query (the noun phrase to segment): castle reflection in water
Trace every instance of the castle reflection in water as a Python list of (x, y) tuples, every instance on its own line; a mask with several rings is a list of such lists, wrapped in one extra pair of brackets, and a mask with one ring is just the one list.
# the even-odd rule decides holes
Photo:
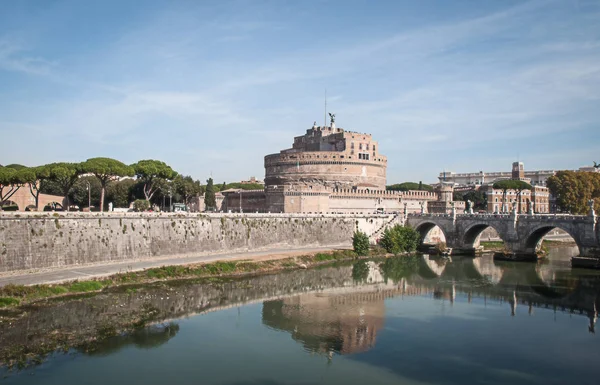
[(371, 262), (366, 263), (365, 285), (335, 288), (264, 302), (262, 310), (262, 324), (274, 329), (287, 332), (309, 352), (324, 355), (331, 359), (334, 353), (344, 355), (364, 352), (374, 347), (377, 339), (377, 334), (384, 328), (386, 307), (385, 299), (401, 296), (429, 296), (435, 300), (447, 301), (453, 306), (458, 293), (464, 295), (465, 302), (470, 303), (477, 298), (506, 304), (511, 316), (517, 316), (517, 305), (526, 306), (528, 315), (532, 315), (535, 308), (545, 308), (589, 317), (588, 330), (594, 334), (597, 317), (599, 279), (597, 275), (586, 278), (594, 282), (591, 286), (579, 282), (567, 271), (558, 271), (546, 264), (535, 264), (518, 265), (497, 263), (490, 258), (466, 259), (457, 263), (446, 259), (438, 259), (422, 256), (404, 272), (405, 276), (397, 280), (389, 279), (381, 271), (381, 266)]

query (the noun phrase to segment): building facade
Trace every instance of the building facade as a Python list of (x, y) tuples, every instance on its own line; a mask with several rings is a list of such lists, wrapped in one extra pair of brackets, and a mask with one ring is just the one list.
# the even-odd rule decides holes
[[(492, 184), (497, 181), (501, 180), (505, 180), (513, 178), (514, 169), (515, 165), (520, 166), (522, 174), (521, 178), (528, 180), (532, 186), (546, 186), (546, 182), (548, 178), (556, 174), (557, 170), (544, 170), (526, 171), (522, 162), (515, 162), (513, 165), (513, 170), (509, 172), (486, 172), (482, 171), (470, 173), (457, 173), (444, 171), (439, 174), (438, 179), (441, 182), (453, 183), (456, 187), (461, 186), (477, 185)], [(592, 166), (581, 166), (578, 171), (593, 172), (600, 172), (600, 169), (597, 169)]]

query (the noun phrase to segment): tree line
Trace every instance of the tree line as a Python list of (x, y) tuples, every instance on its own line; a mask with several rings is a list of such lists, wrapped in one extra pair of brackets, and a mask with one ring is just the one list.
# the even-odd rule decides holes
[(572, 171), (560, 171), (547, 179), (547, 186), (554, 198), (557, 209), (562, 212), (584, 215), (589, 212), (589, 201), (593, 200), (595, 209), (600, 207), (600, 173), (596, 172)]
[(88, 207), (91, 202), (98, 205), (101, 211), (106, 207), (105, 202), (113, 202), (115, 207), (129, 207), (130, 202), (137, 200), (145, 200), (150, 205), (161, 205), (167, 197), (188, 204), (192, 197), (201, 195), (204, 191), (204, 187), (190, 176), (180, 175), (164, 162), (156, 160), (142, 160), (131, 165), (127, 165), (115, 159), (101, 157), (89, 159), (80, 163), (59, 162), (33, 167), (27, 167), (15, 164), (0, 167), (0, 209), (20, 188), (28, 188), (35, 201), (35, 209), (39, 209), (39, 194), (57, 195), (66, 197), (66, 210), (73, 204), (82, 207)]
[(387, 185), (385, 190), (392, 191), (429, 191), (433, 191), (432, 185), (424, 184), (420, 181), (418, 183), (414, 182), (406, 182), (398, 184)]

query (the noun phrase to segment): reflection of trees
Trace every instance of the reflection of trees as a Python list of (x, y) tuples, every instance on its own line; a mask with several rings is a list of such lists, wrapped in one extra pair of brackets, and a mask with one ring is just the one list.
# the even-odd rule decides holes
[(419, 257), (413, 256), (408, 256), (404, 257), (387, 258), (386, 261), (379, 266), (383, 274), (385, 281), (391, 280), (395, 283), (404, 278), (409, 278), (419, 272)]
[(369, 272), (369, 266), (366, 260), (359, 260), (353, 265), (352, 272), (352, 278), (356, 281), (364, 281), (367, 279)]
[(166, 343), (178, 333), (179, 329), (179, 325), (175, 323), (169, 323), (152, 326), (123, 335), (110, 338), (104, 339), (97, 343), (92, 350), (86, 352), (91, 355), (108, 355), (116, 352), (127, 346), (132, 345), (141, 349), (150, 349), (158, 347)]

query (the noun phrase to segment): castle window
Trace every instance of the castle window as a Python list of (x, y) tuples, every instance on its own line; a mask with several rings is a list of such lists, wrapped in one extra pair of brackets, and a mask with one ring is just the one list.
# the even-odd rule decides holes
[(376, 147), (377, 146), (373, 145), (373, 151), (376, 151)]

